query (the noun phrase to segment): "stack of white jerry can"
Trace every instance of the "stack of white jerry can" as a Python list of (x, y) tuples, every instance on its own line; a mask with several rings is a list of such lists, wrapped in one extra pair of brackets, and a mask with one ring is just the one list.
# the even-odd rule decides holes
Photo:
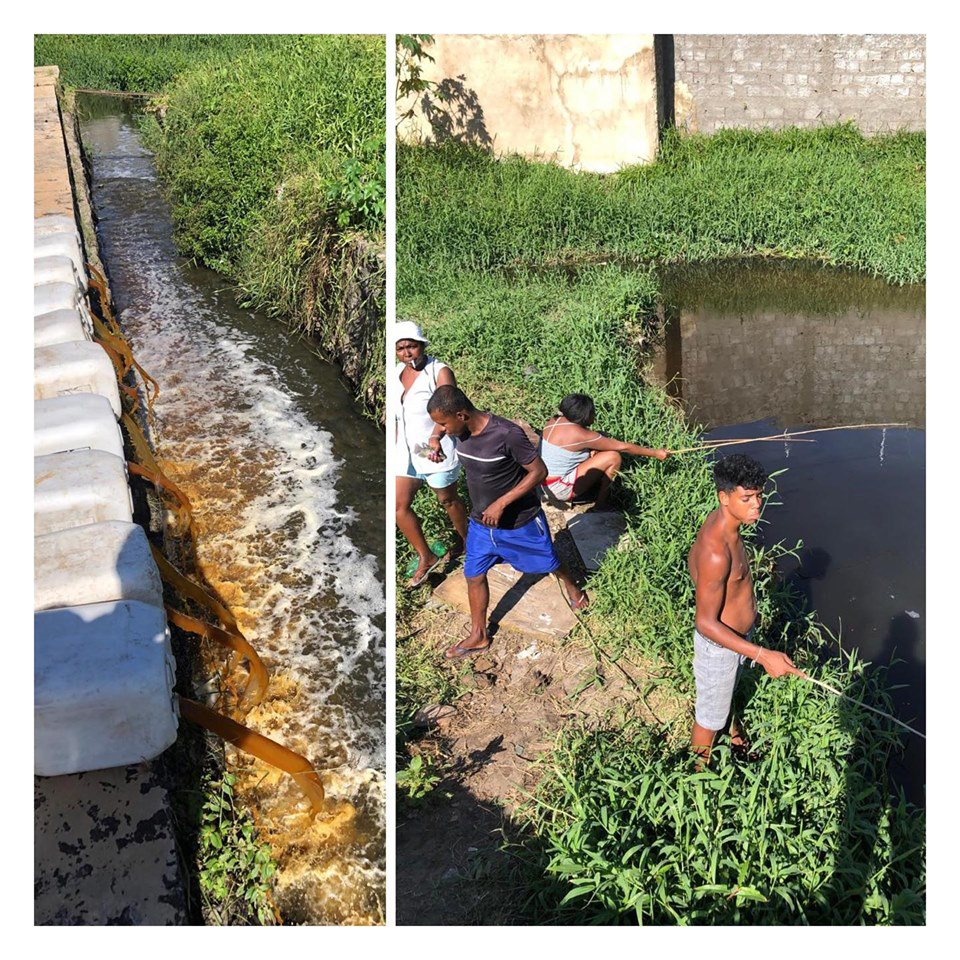
[(134, 522), (119, 419), (121, 408), (114, 367), (104, 349), (91, 339), (92, 323), (86, 299), (87, 281), (75, 220), (69, 216), (51, 215), (35, 219), (35, 773), (50, 776), (137, 763), (155, 757), (176, 739), (178, 716), (173, 688), (175, 668), (164, 611), (160, 578), (144, 530)]

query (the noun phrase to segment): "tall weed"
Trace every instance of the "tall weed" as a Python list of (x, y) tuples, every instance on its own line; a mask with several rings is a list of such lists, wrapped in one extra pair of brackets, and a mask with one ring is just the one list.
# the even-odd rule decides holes
[[(651, 729), (635, 722), (619, 729), (575, 729), (565, 733), (528, 814), (540, 854), (527, 896), (550, 892), (538, 905), (539, 922), (698, 924), (922, 924), (924, 920), (924, 826), (902, 797), (887, 794), (886, 765), (900, 738), (889, 726), (796, 680), (776, 683), (759, 681), (754, 685), (743, 717), (760, 760), (748, 765), (734, 759), (728, 748), (716, 748), (712, 768), (697, 772), (687, 750), (676, 751)], [(876, 672), (867, 675), (856, 661), (824, 668), (824, 676), (858, 696), (889, 705)]]

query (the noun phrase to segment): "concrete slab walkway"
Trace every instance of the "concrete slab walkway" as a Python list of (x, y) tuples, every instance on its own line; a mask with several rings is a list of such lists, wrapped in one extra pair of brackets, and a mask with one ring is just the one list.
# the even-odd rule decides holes
[[(523, 632), (550, 636), (558, 639), (567, 635), (576, 624), (576, 618), (564, 599), (561, 588), (555, 577), (522, 575), (506, 564), (500, 564), (491, 569), (488, 575), (490, 594), (488, 622)], [(434, 592), (434, 597), (462, 612), (469, 613), (466, 581), (461, 568), (445, 579)], [(451, 643), (463, 637), (451, 637)]]

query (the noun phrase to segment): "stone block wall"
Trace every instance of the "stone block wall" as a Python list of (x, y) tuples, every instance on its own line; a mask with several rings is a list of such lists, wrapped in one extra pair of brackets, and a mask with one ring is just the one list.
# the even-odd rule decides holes
[(811, 127), (852, 120), (863, 133), (870, 134), (900, 129), (915, 131), (925, 129), (925, 35), (904, 34), (834, 35), (741, 35), (674, 34), (675, 110), (677, 126), (709, 134), (723, 128), (777, 129), (788, 126)]

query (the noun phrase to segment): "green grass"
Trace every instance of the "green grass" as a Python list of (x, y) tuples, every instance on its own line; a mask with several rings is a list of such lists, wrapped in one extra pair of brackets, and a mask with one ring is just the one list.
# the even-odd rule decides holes
[(177, 34), (109, 35), (83, 34), (67, 35), (41, 34), (34, 37), (34, 66), (56, 65), (60, 67), (62, 81), (66, 86), (114, 91), (141, 92), (157, 92), (178, 75), (202, 62), (228, 59), (242, 53), (283, 47), (288, 38), (281, 35), (213, 35)]
[(477, 270), (516, 264), (538, 265), (593, 256), (620, 256), (651, 263), (704, 261), (760, 253), (815, 260), (865, 270), (896, 283), (917, 282), (925, 277), (925, 134), (905, 133), (865, 138), (850, 125), (777, 132), (726, 131), (710, 136), (673, 134), (667, 137), (655, 164), (627, 167), (612, 175), (574, 173), (554, 164), (509, 156), (497, 161), (481, 150), (455, 144), (427, 147), (398, 144), (398, 283), (401, 291), (413, 290), (433, 271), (458, 267)]
[(345, 359), (344, 368), (370, 411), (383, 419), (383, 378), (380, 352), (384, 311), (385, 117), (384, 42), (382, 36), (337, 36), (288, 37), (283, 45), (193, 67), (169, 85), (161, 101), (162, 120), (149, 126), (148, 138), (171, 198), (178, 245), (183, 252), (236, 280), (246, 304), (291, 321), (296, 328), (312, 336), (328, 354)]
[[(886, 792), (886, 762), (899, 747), (897, 735), (855, 709), (828, 699), (802, 681), (773, 682), (758, 680), (744, 716), (761, 759), (752, 765), (735, 761), (727, 748), (716, 748), (712, 769), (696, 772), (688, 751), (669, 747), (658, 733), (635, 722), (616, 729), (566, 731), (528, 814), (537, 856), (529, 865), (527, 896), (543, 923), (742, 924), (920, 924), (924, 922), (924, 826), (904, 799)], [(876, 674), (867, 679), (860, 664), (832, 665), (822, 675), (878, 702), (885, 702)]]
[[(400, 147), (398, 182), (398, 318), (420, 321), (436, 355), (452, 365), (461, 384), (477, 405), (542, 426), (563, 395), (576, 389), (596, 398), (598, 429), (647, 446), (686, 447), (699, 435), (668, 396), (643, 377), (644, 350), (656, 333), (660, 265), (738, 255), (774, 254), (854, 266), (899, 283), (924, 279), (923, 136), (903, 135), (866, 141), (848, 127), (820, 131), (671, 138), (658, 164), (599, 178), (513, 157), (498, 161), (464, 147)], [(776, 681), (755, 673), (745, 719), (763, 758), (756, 766), (734, 764), (721, 747), (713, 771), (697, 775), (682, 744), (692, 718), (683, 714), (669, 731), (635, 724), (564, 730), (537, 797), (510, 830), (513, 871), (494, 880), (509, 893), (513, 923), (923, 923), (925, 817), (889, 788), (885, 762), (901, 745), (891, 727), (798, 681)], [(690, 641), (695, 604), (685, 558), (698, 526), (716, 503), (709, 466), (702, 455), (628, 464), (614, 493), (627, 521), (627, 537), (591, 580), (591, 631), (605, 653), (634, 655), (657, 665), (664, 682), (688, 702), (693, 688)], [(823, 629), (773, 571), (788, 545), (748, 541), (758, 603), (759, 641), (813, 664)], [(882, 673), (841, 657), (816, 667), (822, 677), (874, 705), (888, 703)], [(427, 491), (414, 502), (429, 539), (450, 537), (445, 516)], [(419, 696), (415, 674), (398, 694), (401, 715)], [(406, 597), (397, 614), (401, 632), (416, 613), (416, 600)], [(398, 535), (398, 571), (412, 554)]]
[(207, 776), (202, 784), (205, 795), (199, 832), (198, 847), (199, 886), (203, 900), (205, 921), (212, 925), (274, 925), (277, 921), (277, 912), (273, 900), (273, 879), (276, 869), (270, 846), (258, 838), (254, 821), (249, 813), (236, 807), (233, 788), (237, 778), (224, 772), (218, 781)]
[(58, 62), (66, 85), (160, 92), (143, 127), (171, 202), (178, 250), (235, 281), (244, 304), (290, 322), (295, 330), (311, 335), (325, 353), (341, 361), (367, 410), (383, 420), (382, 338), (384, 321), (385, 123), (384, 37), (351, 35), (289, 36), (40, 36), (35, 39), (35, 62)]

